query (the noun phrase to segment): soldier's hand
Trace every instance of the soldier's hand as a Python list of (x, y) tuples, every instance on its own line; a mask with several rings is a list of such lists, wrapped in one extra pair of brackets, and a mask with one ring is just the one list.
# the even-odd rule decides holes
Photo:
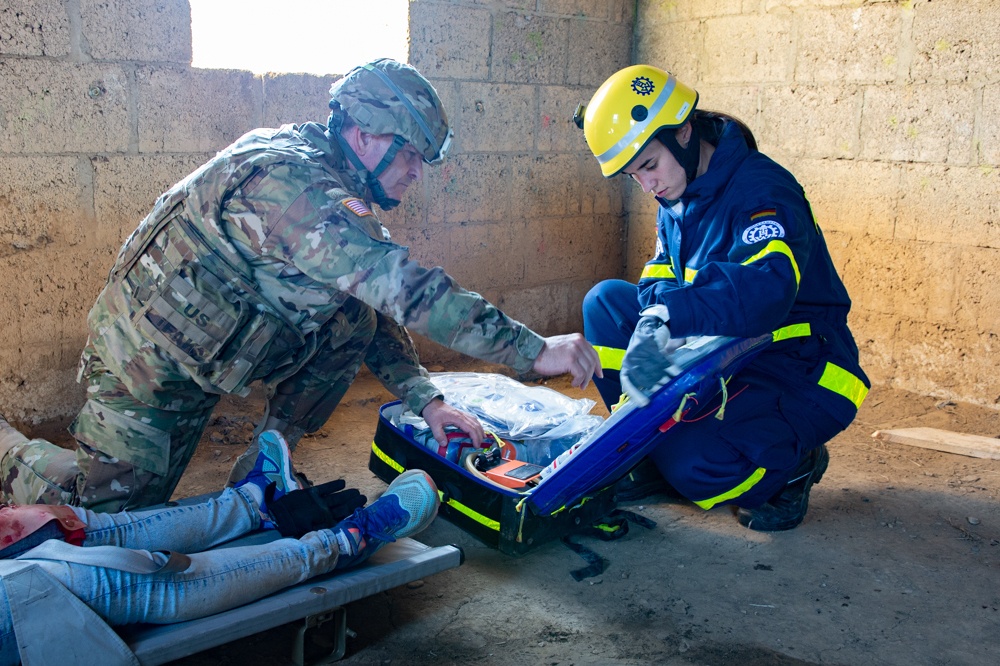
[(585, 389), (593, 375), (603, 378), (603, 372), (597, 352), (589, 342), (579, 333), (552, 336), (545, 339), (545, 344), (541, 352), (534, 362), (533, 369), (540, 374), (548, 376), (570, 373), (573, 377), (572, 386)]
[(485, 435), (482, 425), (477, 418), (450, 405), (439, 399), (435, 398), (423, 409), (421, 415), (431, 429), (433, 435), (440, 446), (447, 446), (448, 442), (445, 432), (445, 427), (451, 425), (469, 435), (475, 448), (480, 448)]

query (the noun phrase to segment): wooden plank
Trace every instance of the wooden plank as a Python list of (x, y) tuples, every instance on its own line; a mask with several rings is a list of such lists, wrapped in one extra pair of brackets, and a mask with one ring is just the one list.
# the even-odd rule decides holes
[(901, 429), (876, 431), (871, 436), (877, 440), (913, 446), (973, 457), (1000, 460), (1000, 439), (954, 432), (931, 428), (919, 427)]

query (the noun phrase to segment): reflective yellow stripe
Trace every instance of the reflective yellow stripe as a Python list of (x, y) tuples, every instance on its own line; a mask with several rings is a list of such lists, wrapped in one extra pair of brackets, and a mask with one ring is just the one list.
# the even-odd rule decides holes
[(785, 242), (777, 240), (772, 240), (764, 249), (741, 263), (747, 265), (769, 254), (777, 252), (786, 255), (790, 260), (795, 276), (797, 286), (800, 281), (800, 272), (795, 259), (790, 249)]
[(772, 335), (774, 343), (787, 339), (799, 337), (806, 337), (811, 335), (811, 325), (807, 322), (787, 326), (774, 331)]
[(698, 271), (694, 269), (689, 268), (685, 268), (684, 273), (684, 280), (689, 283), (694, 281), (696, 275), (697, 275)]
[[(493, 520), (475, 511), (469, 507), (453, 499), (448, 499), (445, 504), (452, 507), (457, 511), (490, 529), (497, 531), (501, 530), (499, 521)], [(402, 466), (380, 449), (377, 444), (373, 441), (372, 446), (373, 453), (381, 460), (399, 473), (403, 473), (405, 470)], [(444, 500), (444, 492), (438, 491), (443, 502)]]
[[(459, 512), (490, 529), (496, 531), (500, 531), (500, 522), (490, 519), (458, 501), (453, 499), (448, 499), (445, 503)], [(444, 502), (444, 495), (440, 490), (439, 493)]]
[(655, 279), (672, 278), (676, 276), (671, 265), (665, 264), (647, 264), (644, 268), (640, 277), (640, 279), (644, 279), (651, 278)]
[(620, 370), (622, 366), (625, 350), (610, 347), (598, 346), (595, 345), (594, 348), (598, 354), (602, 369), (615, 370)]
[(715, 497), (693, 502), (697, 505), (706, 510), (710, 509), (718, 503), (737, 497), (745, 493), (764, 477), (766, 470), (763, 468), (758, 468), (750, 477), (734, 489)]
[(379, 448), (373, 440), (372, 447), (373, 453), (381, 460), (393, 469), (399, 473), (403, 473), (405, 469), (391, 458)]
[(818, 384), (850, 400), (859, 408), (864, 400), (869, 390), (860, 379), (848, 371), (828, 361)]

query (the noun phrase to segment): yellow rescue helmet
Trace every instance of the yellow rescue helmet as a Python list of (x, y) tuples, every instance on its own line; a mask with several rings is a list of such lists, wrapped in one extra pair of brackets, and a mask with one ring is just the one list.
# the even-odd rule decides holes
[(670, 73), (650, 65), (635, 65), (620, 70), (607, 79), (595, 93), (587, 105), (578, 107), (574, 122), (583, 129), (588, 146), (597, 159), (605, 177), (611, 177), (622, 171), (644, 148), (660, 129), (680, 127), (686, 122), (697, 105), (698, 92), (680, 82)]

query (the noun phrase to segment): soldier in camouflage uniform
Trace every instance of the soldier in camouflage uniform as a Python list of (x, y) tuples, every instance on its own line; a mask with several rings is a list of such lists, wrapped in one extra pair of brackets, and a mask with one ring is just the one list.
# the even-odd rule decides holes
[[(88, 399), (70, 429), (78, 444), (76, 452), (22, 436), (0, 419), (0, 480), (5, 498), (20, 503), (66, 503), (107, 512), (150, 505), (168, 500), (196, 447), (220, 394), (248, 395), (250, 383), (260, 380), (266, 389), (267, 410), (257, 430), (279, 429), (293, 446), (303, 434), (317, 430), (329, 417), (364, 362), (392, 393), (425, 419), (442, 440), (446, 424), (483, 437), (477, 420), (445, 404), (418, 359), (405, 326), (453, 349), (484, 360), (551, 375), (571, 372), (578, 387), (599, 371), (597, 354), (579, 334), (543, 338), (476, 295), (463, 289), (440, 268), (426, 269), (409, 260), (407, 248), (394, 244), (371, 207), (390, 208), (398, 204), (407, 186), (421, 177), (423, 164), (442, 160), (452, 135), (440, 100), (432, 85), (411, 67), (385, 58), (357, 68), (332, 85), (328, 126), (311, 123), (251, 131), (164, 194), (121, 249), (105, 287), (88, 316), (89, 340), (81, 359), (79, 379), (88, 383)], [(242, 457), (252, 465), (256, 450)]]

